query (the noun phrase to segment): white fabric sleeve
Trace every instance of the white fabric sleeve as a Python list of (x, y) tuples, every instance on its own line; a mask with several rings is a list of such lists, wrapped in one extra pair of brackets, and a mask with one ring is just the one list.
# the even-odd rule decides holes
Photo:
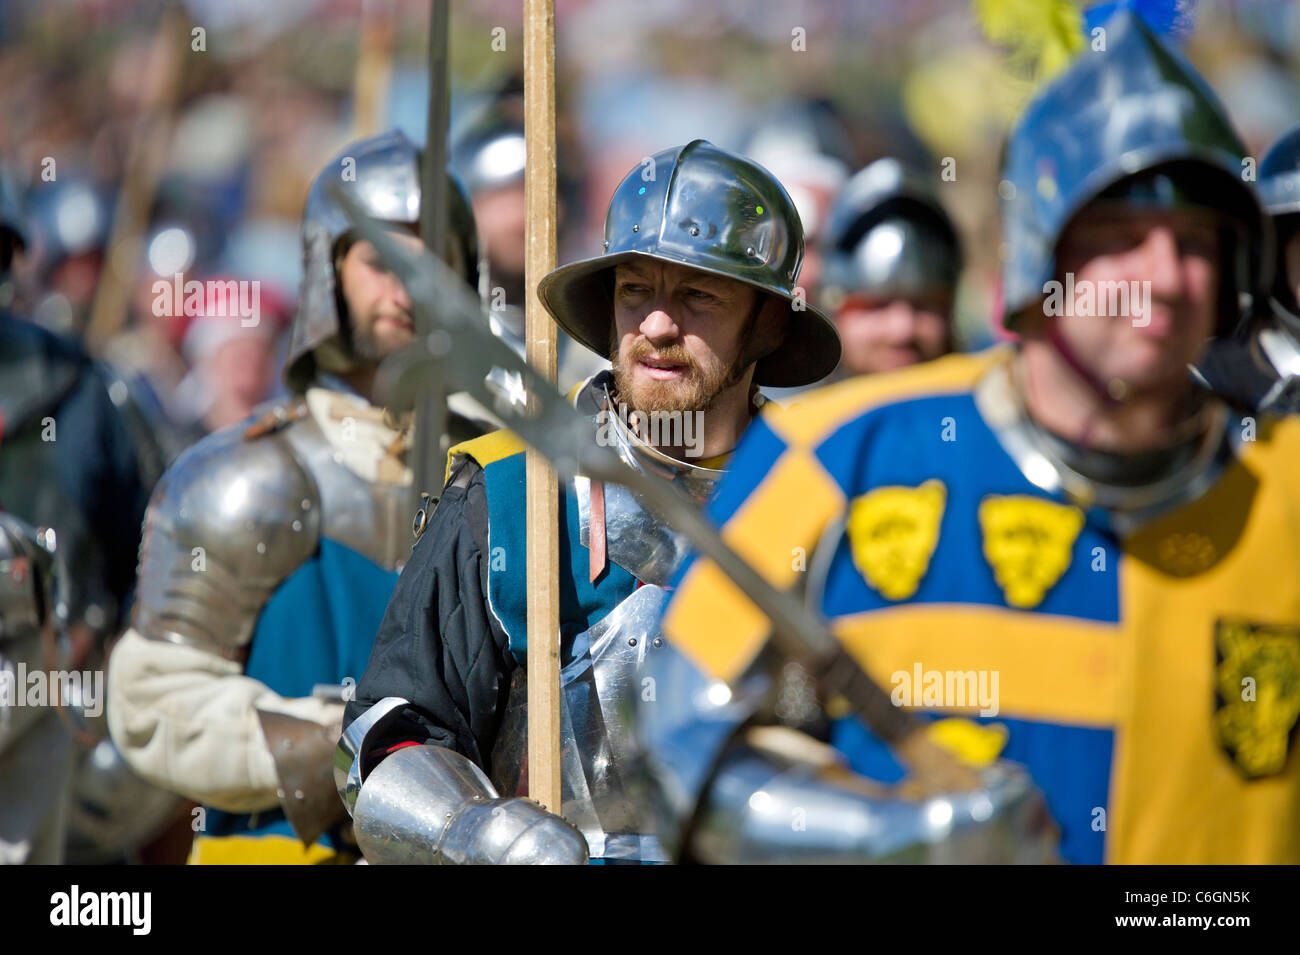
[(327, 726), (340, 720), (344, 704), (312, 698), (282, 698), (261, 682), (244, 675), (240, 664), (194, 647), (147, 639), (130, 628), (114, 648), (109, 662), (107, 712), (110, 734), (130, 766), (148, 781), (215, 808), (232, 812), (253, 812), (277, 807), (277, 779), (273, 759), (256, 713), (258, 709), (282, 713)]

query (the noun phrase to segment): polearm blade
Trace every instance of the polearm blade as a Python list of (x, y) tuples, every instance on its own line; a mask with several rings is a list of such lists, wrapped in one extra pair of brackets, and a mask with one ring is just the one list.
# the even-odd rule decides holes
[[(628, 467), (611, 448), (595, 443), (590, 421), (575, 410), (549, 382), (490, 332), (479, 316), (479, 301), (447, 266), (426, 253), (417, 257), (398, 244), (336, 185), (330, 185), (336, 200), (409, 290), (414, 308), (436, 330), (386, 361), (382, 371), (392, 383), (395, 400), (417, 388), (431, 361), (444, 368), (449, 389), (466, 391), (505, 420), (511, 430), (550, 461), (558, 474), (566, 480), (578, 475), (625, 486), (634, 493), (668, 526), (683, 534), (700, 553), (715, 563), (769, 619), (776, 648), (787, 658), (798, 661), (817, 677), (826, 700), (842, 699), (914, 772), (914, 781), (924, 789), (939, 791), (974, 788), (976, 775), (927, 738), (921, 721), (898, 707), (847, 652), (822, 621), (794, 595), (776, 589), (725, 543), (695, 503), (669, 482)], [(532, 399), (529, 411), (523, 413), (488, 389), (485, 378), (493, 366), (519, 373)], [(455, 361), (444, 361), (455, 346)]]
[[(449, 124), (449, 84), (447, 50), (450, 0), (431, 0), (428, 49), (428, 106), (425, 144), (420, 172), (421, 187), (420, 231), (426, 249), (440, 260), (445, 259), (448, 226), (447, 165), (447, 139)], [(446, 391), (440, 366), (436, 363), (425, 368), (426, 379), (416, 395), (414, 417), (414, 452), (410, 511), (413, 515), (421, 506), (423, 493), (437, 496), (442, 484), (447, 424)], [(428, 336), (434, 329), (427, 316), (416, 310), (414, 320), (417, 341)]]
[[(529, 796), (552, 812), (561, 813), (561, 764), (559, 570), (559, 486), (555, 471), (536, 448), (528, 449), (526, 459), (528, 774)], [(554, 323), (541, 303), (536, 290), (541, 279), (555, 267), (557, 255), (556, 208), (554, 0), (524, 0), (524, 36), (526, 259), (525, 339), (527, 360), (553, 387), (557, 374), (557, 337)], [(539, 400), (530, 396), (530, 406)]]

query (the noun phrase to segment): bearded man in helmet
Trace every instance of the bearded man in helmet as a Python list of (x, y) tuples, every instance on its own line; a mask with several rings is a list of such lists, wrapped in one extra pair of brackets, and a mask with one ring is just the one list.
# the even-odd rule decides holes
[[(628, 736), (613, 696), (657, 650), (651, 626), (685, 543), (623, 488), (581, 478), (562, 488), (559, 511), (563, 749), (563, 819), (522, 797), (526, 778), (526, 581), (523, 444), (504, 431), (452, 448), (444, 494), (393, 595), (341, 739), (338, 782), (361, 848), (370, 862), (659, 862), (667, 858), (623, 783)], [(562, 330), (614, 366), (575, 387), (570, 400), (592, 419), (592, 440), (610, 442), (630, 466), (673, 482), (700, 501), (709, 496), (731, 450), (763, 401), (757, 386), (798, 386), (828, 375), (839, 359), (839, 342), (827, 318), (794, 296), (803, 252), (802, 228), (790, 198), (770, 172), (698, 139), (659, 153), (627, 175), (611, 197), (601, 255), (559, 268), (542, 279), (538, 294)]]
[[(293, 397), (257, 411), (249, 420), (217, 432), (185, 451), (163, 476), (146, 513), (134, 621), (111, 657), (109, 720), (112, 736), (131, 766), (147, 779), (203, 803), (192, 860), (199, 863), (301, 863), (347, 859), (349, 841), (329, 769), (346, 697), (367, 660), (373, 635), (411, 545), (409, 429), (374, 405), (375, 371), (382, 360), (414, 339), (409, 296), (370, 243), (358, 240), (328, 190), (336, 181), (407, 244), (419, 247), (419, 152), (400, 132), (390, 132), (352, 143), (320, 171), (308, 196), (303, 221), (304, 272), (285, 372)], [(450, 221), (449, 262), (474, 287), (478, 259), (472, 215), (464, 189), (449, 181)], [(460, 440), (487, 429), (473, 419), (453, 416), (449, 428)]]
[[(727, 537), (780, 587), (800, 586), (848, 650), (898, 704), (932, 721), (931, 732), (977, 767), (999, 758), (1026, 767), (1061, 833), (1060, 856), (1082, 863), (1248, 863), (1300, 861), (1300, 759), (1293, 746), (1300, 696), (1300, 522), (1292, 489), (1300, 432), (1293, 421), (1246, 423), (1190, 382), (1187, 369), (1212, 335), (1236, 324), (1239, 295), (1267, 289), (1270, 229), (1253, 193), (1241, 178), (1243, 149), (1214, 94), (1188, 64), (1128, 11), (1106, 22), (1107, 50), (1084, 53), (1030, 104), (1010, 139), (1003, 181), (1007, 321), (1019, 345), (945, 358), (885, 379), (845, 381), (764, 416), (749, 429), (710, 510)], [(638, 703), (638, 729), (664, 837), (679, 855), (710, 861), (952, 861), (970, 833), (1001, 818), (998, 800), (937, 800), (904, 813), (869, 787), (899, 782), (905, 772), (888, 747), (855, 718), (831, 711), (828, 739), (857, 777), (810, 743), (765, 752), (752, 740), (772, 678), (765, 617), (705, 560), (684, 570), (662, 622), (668, 645), (648, 674), (682, 704)], [(1016, 830), (999, 826), (974, 858), (1015, 858), (987, 851)], [(1121, 286), (1138, 289), (1126, 308), (1097, 307)], [(785, 552), (807, 555), (804, 562), (771, 559)], [(827, 706), (810, 691), (805, 707)]]

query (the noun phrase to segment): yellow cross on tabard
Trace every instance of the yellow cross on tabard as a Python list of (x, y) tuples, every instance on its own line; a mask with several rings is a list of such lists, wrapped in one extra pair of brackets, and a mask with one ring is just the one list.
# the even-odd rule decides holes
[(1069, 566), (1075, 541), (1084, 523), (1083, 513), (1075, 507), (1027, 495), (990, 496), (980, 502), (979, 519), (983, 534), (983, 552), (1009, 605), (1024, 609), (1036, 607)]

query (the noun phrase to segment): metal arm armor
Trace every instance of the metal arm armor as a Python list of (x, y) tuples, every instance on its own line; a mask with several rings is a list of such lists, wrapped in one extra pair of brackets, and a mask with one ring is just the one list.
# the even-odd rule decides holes
[(248, 439), (241, 424), (210, 435), (183, 453), (167, 471), (153, 495), (145, 516), (133, 626), (148, 638), (198, 646), (231, 659), (242, 660), (260, 612), (276, 587), (313, 554), (320, 537), (321, 506), (318, 488), (279, 432)]
[(744, 726), (759, 710), (771, 687), (761, 658), (734, 687), (710, 679), (670, 643), (647, 660), (655, 692), (641, 695), (635, 703), (635, 728), (639, 744), (640, 785), (646, 787), (645, 802), (655, 810), (660, 838), (675, 856), (708, 863), (1051, 862), (1058, 838), (1041, 796), (1021, 768), (1000, 762), (980, 771), (981, 786), (973, 790), (915, 798), (852, 773), (824, 746), (792, 730)]
[(585, 864), (588, 860), (587, 842), (576, 828), (527, 799), (500, 797), (485, 774), (472, 761), (449, 749), (428, 744), (397, 749), (372, 768), (366, 765), (366, 737), (376, 738), (388, 720), (410, 704), (402, 698), (390, 697), (380, 701), (350, 725), (341, 738), (335, 757), (335, 781), (352, 817), (355, 838), (368, 862), (380, 864)]
[(845, 864), (872, 863), (940, 864), (1040, 864), (1053, 862), (1057, 837), (1041, 796), (1022, 769), (1002, 762), (981, 771), (981, 787), (966, 792), (946, 793), (920, 799), (907, 798), (834, 765), (820, 765), (749, 745), (739, 745), (723, 758), (699, 812), (690, 849), (695, 860), (708, 863)]

